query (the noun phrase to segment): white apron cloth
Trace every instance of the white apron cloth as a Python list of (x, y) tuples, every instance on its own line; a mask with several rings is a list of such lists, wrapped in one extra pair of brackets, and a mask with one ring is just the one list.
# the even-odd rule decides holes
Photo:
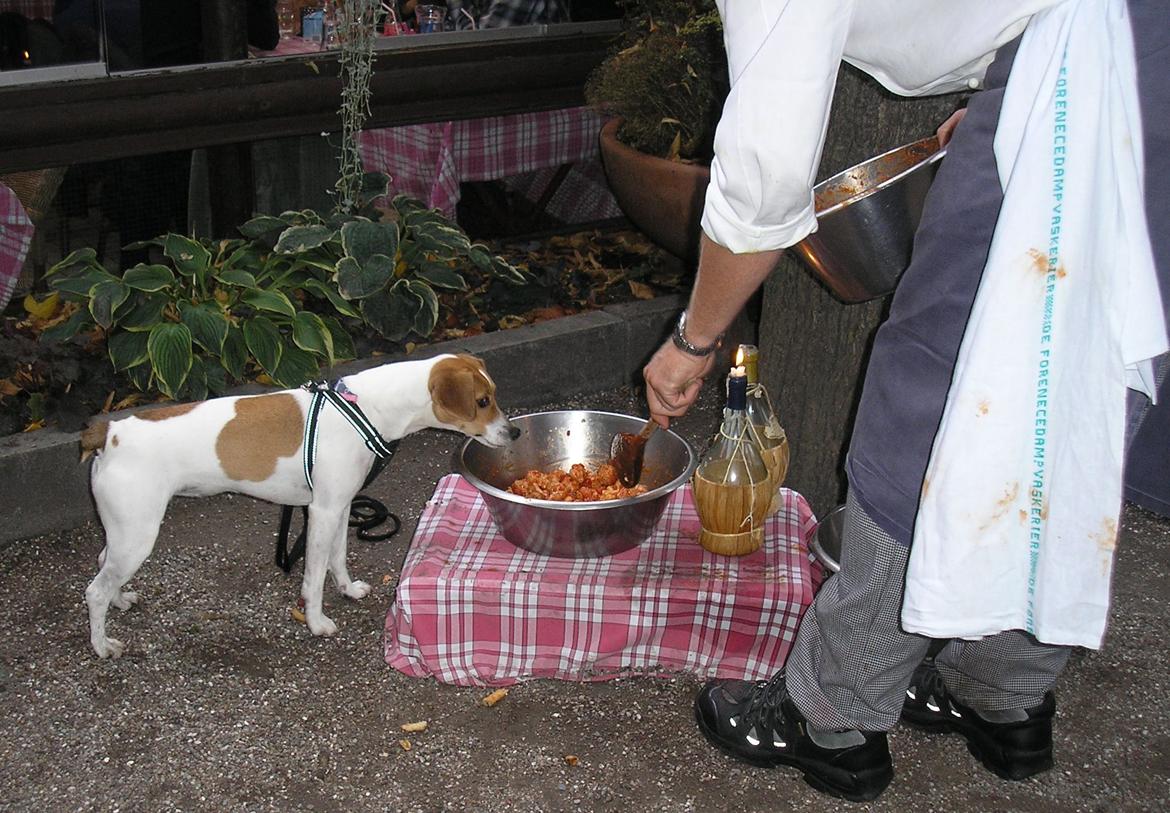
[(905, 631), (937, 637), (977, 638), (1013, 628), (1028, 631), (1045, 643), (1099, 648), (1106, 624), (1111, 570), (1122, 500), (1122, 462), (1126, 382), (1154, 397), (1149, 359), (1167, 350), (1167, 336), (1144, 214), (1140, 123), (1132, 40), (1125, 0), (1071, 0), (1033, 17), (1022, 40), (1005, 93), (994, 149), (1005, 196), (984, 274), (966, 330), (923, 487), (907, 575), (902, 618)]

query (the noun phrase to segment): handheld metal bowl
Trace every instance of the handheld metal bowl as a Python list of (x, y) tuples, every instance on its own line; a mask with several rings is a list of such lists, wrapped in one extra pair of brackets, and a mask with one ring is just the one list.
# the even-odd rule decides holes
[(473, 441), (465, 442), (456, 460), (459, 473), (478, 489), (502, 535), (514, 545), (536, 553), (565, 558), (592, 558), (611, 555), (633, 548), (649, 536), (662, 515), (670, 494), (688, 481), (698, 461), (687, 441), (670, 430), (659, 430), (647, 441), (641, 481), (648, 491), (636, 497), (618, 500), (572, 503), (530, 499), (510, 493), (507, 487), (531, 470), (547, 471), (582, 463), (592, 470), (609, 459), (612, 438), (617, 432), (637, 433), (646, 419), (620, 414), (585, 410), (565, 410), (531, 414), (510, 419), (521, 431), (520, 437), (507, 446), (493, 449)]
[(934, 135), (876, 156), (827, 179), (813, 188), (818, 230), (793, 246), (794, 252), (815, 272), (835, 296), (847, 303), (863, 302), (890, 293), (909, 264), (914, 235), (920, 220), (926, 196), (939, 162), (945, 155)]

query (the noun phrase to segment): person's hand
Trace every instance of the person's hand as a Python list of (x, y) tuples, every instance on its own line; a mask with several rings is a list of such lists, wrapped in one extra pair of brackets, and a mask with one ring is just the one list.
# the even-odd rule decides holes
[(953, 113), (949, 118), (940, 125), (936, 132), (941, 148), (945, 148), (953, 135), (955, 129), (966, 113), (966, 108), (960, 108)]
[(670, 418), (684, 415), (697, 398), (705, 376), (714, 365), (716, 352), (704, 357), (693, 356), (679, 350), (670, 340), (663, 344), (644, 368), (643, 373), (646, 384), (646, 395), (651, 418), (664, 428), (669, 428)]

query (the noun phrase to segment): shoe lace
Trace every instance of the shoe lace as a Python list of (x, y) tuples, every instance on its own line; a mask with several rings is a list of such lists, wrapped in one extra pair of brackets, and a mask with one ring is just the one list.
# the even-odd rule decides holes
[(769, 680), (757, 682), (748, 699), (748, 706), (741, 715), (741, 719), (749, 729), (754, 726), (759, 726), (759, 729), (779, 729), (777, 722), (783, 719), (782, 705), (788, 697), (784, 673), (780, 672)]

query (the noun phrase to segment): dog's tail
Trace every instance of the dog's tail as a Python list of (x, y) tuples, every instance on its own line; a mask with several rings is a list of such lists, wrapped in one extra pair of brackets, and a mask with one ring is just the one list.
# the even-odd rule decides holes
[(79, 459), (83, 462), (93, 455), (101, 452), (106, 445), (109, 421), (101, 420), (91, 424), (82, 431), (80, 438), (81, 455)]

